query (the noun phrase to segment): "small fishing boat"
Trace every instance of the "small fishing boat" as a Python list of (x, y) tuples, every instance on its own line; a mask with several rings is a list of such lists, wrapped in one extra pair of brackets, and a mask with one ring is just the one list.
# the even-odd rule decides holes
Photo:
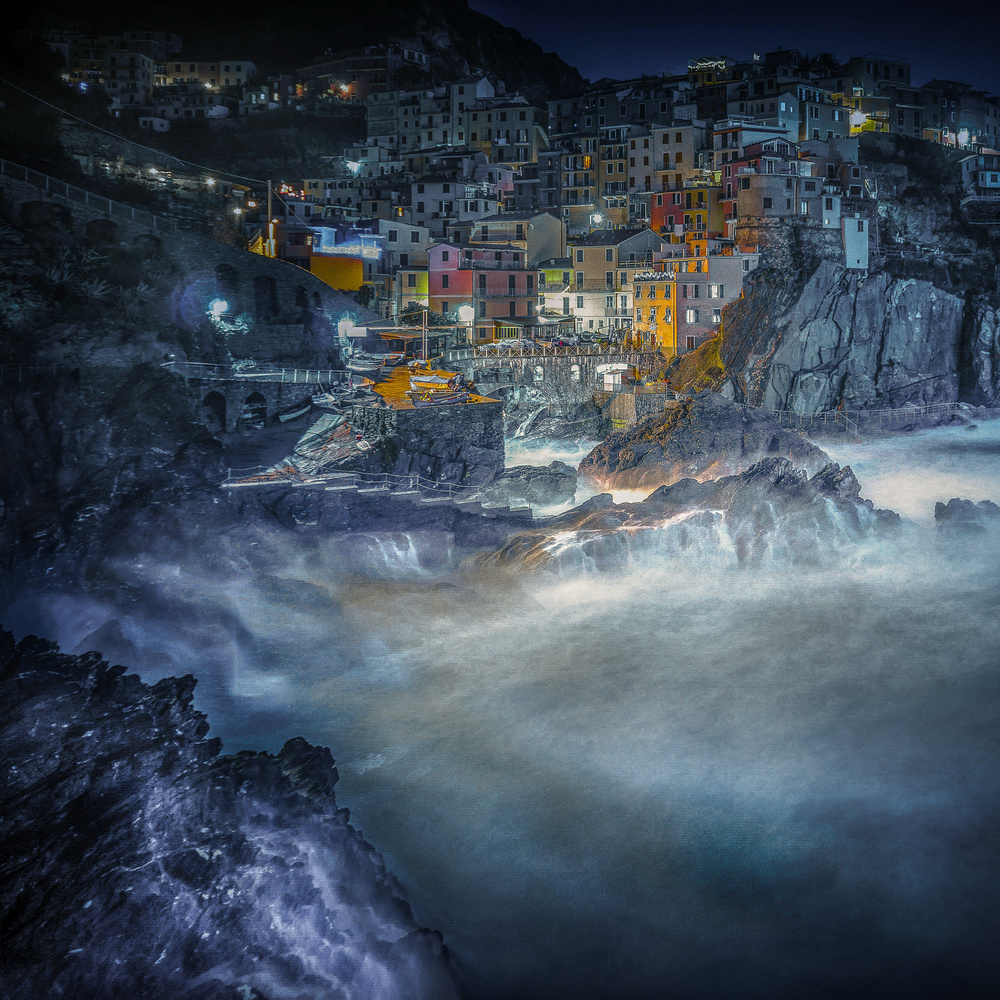
[(277, 418), (280, 422), (286, 422), (302, 416), (310, 411), (312, 404), (312, 400), (292, 410), (279, 414)]
[(411, 372), (409, 381), (411, 390), (415, 391), (444, 389), (449, 387), (452, 381), (452, 377), (446, 377), (430, 374), (424, 374), (416, 375)]
[(377, 355), (364, 352), (357, 352), (346, 361), (346, 368), (354, 374), (369, 376), (374, 374), (382, 369), (385, 363), (386, 355)]
[(422, 391), (409, 391), (407, 395), (414, 407), (419, 408), (433, 406), (462, 403), (466, 401), (471, 393), (467, 391), (440, 391), (424, 390)]

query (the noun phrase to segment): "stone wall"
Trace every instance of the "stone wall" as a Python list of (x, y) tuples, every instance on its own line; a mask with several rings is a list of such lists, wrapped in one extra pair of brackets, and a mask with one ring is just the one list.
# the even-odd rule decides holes
[(491, 482), (502, 471), (504, 464), (503, 407), (499, 401), (491, 401), (400, 410), (379, 407), (357, 406), (352, 409), (351, 426), (366, 439), (380, 445), (387, 470), (399, 475), (417, 475), (435, 481), (479, 485)]
[(481, 403), (419, 408), (396, 411), (396, 424), (401, 446), (393, 471), (399, 474), (417, 474), (436, 481), (479, 485), (491, 482), (504, 468), (503, 406), (498, 400)]
[(761, 253), (760, 263), (761, 267), (773, 267), (788, 272), (813, 271), (823, 259), (843, 265), (845, 261), (843, 243), (840, 228), (832, 229), (791, 220), (758, 218), (741, 218), (737, 223), (735, 236), (738, 243), (745, 246), (756, 245)]

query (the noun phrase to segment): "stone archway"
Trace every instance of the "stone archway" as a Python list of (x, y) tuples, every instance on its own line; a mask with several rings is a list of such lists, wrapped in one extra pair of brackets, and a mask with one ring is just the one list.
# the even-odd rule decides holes
[(211, 433), (226, 432), (226, 411), (227, 407), (225, 395), (218, 391), (210, 391), (203, 399), (201, 405), (201, 418)]
[(253, 392), (246, 397), (243, 405), (242, 424), (245, 429), (262, 429), (267, 425), (268, 413), (268, 405), (265, 396), (259, 392)]

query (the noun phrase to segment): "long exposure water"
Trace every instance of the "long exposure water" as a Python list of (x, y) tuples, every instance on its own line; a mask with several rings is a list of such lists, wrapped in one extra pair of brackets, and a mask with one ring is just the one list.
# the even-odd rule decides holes
[[(762, 997), (986, 995), (997, 973), (1000, 680), (996, 536), (954, 537), (934, 530), (933, 504), (953, 496), (1000, 501), (999, 423), (852, 444), (820, 442), (835, 459), (856, 469), (865, 495), (905, 516), (904, 531), (820, 566), (773, 565), (754, 573), (739, 569), (725, 551), (678, 558), (649, 556), (617, 574), (524, 575), (517, 583), (491, 581), (455, 565), (446, 540), (416, 537), (331, 539), (317, 553), (300, 552), (283, 537), (259, 535), (247, 574), (221, 579), (197, 563), (129, 569), (157, 587), (161, 606), (108, 609), (74, 596), (24, 600), (22, 620), (72, 650), (93, 648), (95, 628), (116, 637), (145, 681), (180, 671), (198, 675), (197, 700), (228, 749), (277, 748), (293, 734), (332, 747), (341, 772), (337, 798), (399, 876), (422, 923), (442, 930), (471, 997)], [(511, 454), (508, 464), (545, 464), (586, 450), (551, 443)]]

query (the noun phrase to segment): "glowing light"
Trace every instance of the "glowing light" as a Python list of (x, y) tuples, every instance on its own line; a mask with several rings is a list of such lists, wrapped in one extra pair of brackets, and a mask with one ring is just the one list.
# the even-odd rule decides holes
[(225, 300), (215, 299), (209, 304), (209, 313), (214, 320), (219, 320), (228, 309), (228, 304)]
[(458, 318), (464, 323), (468, 323), (472, 321), (475, 315), (473, 307), (467, 304), (458, 307)]
[(214, 178), (210, 177), (206, 179), (206, 183), (209, 188), (214, 187), (216, 182)]
[(353, 172), (356, 176), (360, 169), (362, 164), (358, 161), (352, 161), (348, 160), (346, 163), (347, 168)]

